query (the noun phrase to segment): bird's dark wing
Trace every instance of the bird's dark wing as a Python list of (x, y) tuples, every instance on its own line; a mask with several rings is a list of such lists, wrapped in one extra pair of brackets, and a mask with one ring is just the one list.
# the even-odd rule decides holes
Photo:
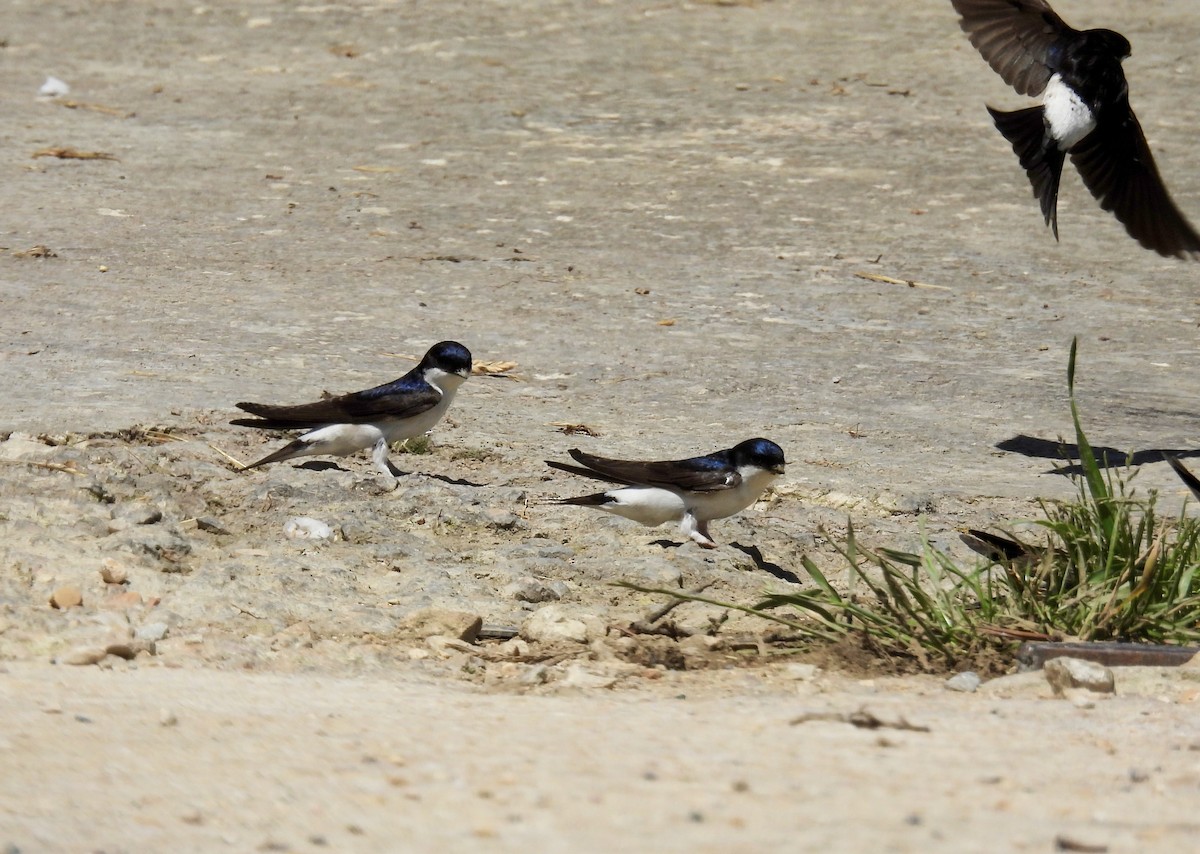
[(1077, 32), (1062, 21), (1045, 0), (951, 0), (960, 17), (960, 26), (994, 71), (1020, 94), (1034, 97), (1043, 91), (1053, 74), (1051, 49), (1059, 39)]
[(546, 464), (554, 469), (608, 483), (625, 485), (629, 485), (626, 481), (603, 475), (598, 472), (582, 466), (577, 466), (556, 461), (546, 460)]
[(674, 461), (633, 461), (617, 460), (590, 455), (573, 448), (569, 453), (578, 462), (607, 479), (625, 484), (654, 486), (667, 489), (692, 492), (711, 492), (735, 487), (741, 483), (742, 477), (728, 459), (728, 452), (724, 451), (706, 456)]
[(415, 416), (437, 405), (442, 396), (439, 391), (426, 383), (419, 377), (410, 374), (392, 382), (369, 389), (311, 403), (291, 406), (240, 402), (236, 404), (238, 408), (260, 417), (265, 421), (238, 420), (235, 424), (271, 429), (303, 429), (325, 424), (370, 422), (385, 417), (400, 419)]
[(1165, 256), (1200, 260), (1200, 236), (1172, 201), (1161, 178), (1139, 123), (1126, 102), (1106, 111), (1105, 117), (1094, 131), (1070, 150), (1071, 158), (1093, 196), (1124, 225), (1128, 233), (1143, 246)]
[(1200, 478), (1197, 478), (1191, 471), (1186, 468), (1178, 458), (1167, 454), (1165, 458), (1180, 478), (1193, 494), (1195, 497), (1200, 498)]

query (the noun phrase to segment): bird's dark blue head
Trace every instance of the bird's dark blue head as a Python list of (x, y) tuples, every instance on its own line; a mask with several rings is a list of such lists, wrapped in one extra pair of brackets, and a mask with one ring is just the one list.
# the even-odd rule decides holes
[(420, 369), (437, 368), (447, 373), (456, 374), (465, 378), (470, 374), (472, 367), (472, 357), (470, 351), (460, 343), (452, 341), (442, 341), (432, 346), (421, 361)]
[(1121, 59), (1130, 58), (1132, 50), (1130, 42), (1121, 34), (1107, 29), (1092, 29), (1084, 32), (1088, 47), (1094, 50), (1101, 50), (1111, 56)]
[(754, 438), (740, 443), (731, 449), (732, 462), (737, 467), (748, 465), (753, 465), (765, 470), (782, 475), (785, 469), (784, 451), (775, 443), (763, 438)]

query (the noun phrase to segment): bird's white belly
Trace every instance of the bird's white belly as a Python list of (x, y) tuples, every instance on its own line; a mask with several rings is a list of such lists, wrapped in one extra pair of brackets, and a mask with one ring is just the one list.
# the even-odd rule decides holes
[(671, 521), (678, 521), (682, 519), (686, 510), (685, 501), (677, 494), (668, 490), (644, 486), (631, 486), (611, 490), (606, 493), (612, 500), (604, 504), (596, 505), (601, 509), (651, 527), (655, 527)]
[(1081, 98), (1055, 74), (1048, 83), (1043, 94), (1043, 103), (1044, 117), (1052, 135), (1058, 142), (1059, 149), (1065, 151), (1069, 150), (1093, 131), (1096, 125), (1095, 116)]
[(345, 456), (375, 445), (383, 435), (379, 428), (370, 424), (334, 424), (311, 431), (299, 438), (307, 447), (304, 455), (325, 454), (339, 456)]

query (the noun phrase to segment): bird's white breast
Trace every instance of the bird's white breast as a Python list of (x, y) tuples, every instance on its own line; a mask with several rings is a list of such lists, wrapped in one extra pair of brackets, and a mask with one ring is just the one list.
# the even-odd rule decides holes
[(1044, 116), (1051, 134), (1057, 141), (1060, 150), (1067, 151), (1083, 139), (1094, 130), (1096, 123), (1093, 113), (1076, 92), (1063, 82), (1059, 74), (1054, 74), (1047, 85), (1043, 95)]
[(427, 371), (426, 380), (441, 392), (441, 398), (437, 404), (429, 409), (410, 418), (396, 421), (390, 421), (383, 425), (386, 432), (387, 440), (389, 445), (405, 439), (418, 437), (430, 431), (442, 418), (450, 406), (458, 389), (466, 378), (459, 375), (446, 372), (434, 368)]
[(778, 475), (756, 467), (746, 467), (742, 472), (742, 482), (734, 488), (715, 491), (710, 493), (697, 493), (689, 495), (688, 504), (694, 516), (700, 521), (724, 518), (735, 514), (748, 507), (758, 500), (762, 493)]

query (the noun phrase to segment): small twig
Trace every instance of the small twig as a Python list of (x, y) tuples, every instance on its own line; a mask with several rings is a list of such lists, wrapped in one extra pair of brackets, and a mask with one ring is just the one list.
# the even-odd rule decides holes
[[(672, 600), (651, 610), (640, 620), (635, 621), (629, 624), (628, 631), (635, 634), (662, 634), (667, 627), (666, 633), (672, 636), (679, 635), (687, 635), (692, 633), (674, 626), (664, 627), (654, 625), (660, 620), (685, 601), (690, 601), (686, 598), (673, 598)], [(713, 579), (690, 591), (680, 591), (678, 597), (692, 597), (697, 596), (714, 583)]]
[(808, 627), (794, 620), (779, 616), (755, 607), (711, 599), (703, 596), (696, 595), (686, 591), (674, 591), (663, 588), (647, 587), (624, 581), (612, 582), (612, 586), (620, 587), (644, 593), (668, 596), (675, 600), (693, 601), (720, 608), (742, 612), (785, 625), (799, 631), (811, 630)]
[(241, 613), (249, 616), (257, 620), (265, 620), (266, 618), (258, 615), (236, 604), (230, 604), (234, 609)]
[(245, 465), (239, 460), (224, 451), (218, 447), (208, 442), (208, 446), (227, 460), (235, 465), (240, 469), (244, 469)]
[(188, 440), (184, 437), (163, 431), (155, 430), (146, 430), (143, 435), (148, 439), (156, 440), (163, 443), (170, 442), (183, 442)]
[(86, 473), (69, 464), (64, 464), (25, 460), (0, 459), (0, 463), (12, 465), (24, 465), (33, 466), (53, 471), (62, 472), (77, 476), (84, 476)]
[(107, 152), (78, 150), (70, 147), (51, 147), (37, 150), (31, 156), (36, 159), (42, 157), (54, 157), (60, 159), (101, 160), (120, 161), (117, 157)]
[(851, 724), (856, 727), (873, 730), (883, 728), (917, 732), (931, 732), (930, 727), (923, 725), (910, 724), (905, 718), (900, 717), (893, 721), (885, 721), (863, 707), (854, 712), (807, 712), (790, 721), (791, 726), (814, 721), (827, 721)]
[[(684, 600), (677, 599), (656, 608), (647, 614), (644, 620), (650, 623), (656, 622), (678, 606), (682, 604)], [(698, 595), (715, 583), (715, 580), (709, 580), (696, 587), (691, 590), (684, 592), (689, 595)]]
[(913, 288), (922, 288), (952, 291), (953, 289), (948, 286), (925, 283), (914, 280), (904, 279), (899, 279), (883, 275), (861, 272), (856, 272), (854, 275), (859, 278), (877, 282), (892, 284), (903, 285)]
[(599, 437), (601, 434), (595, 429), (583, 423), (578, 423), (562, 421), (549, 422), (549, 426), (557, 428), (559, 432), (569, 435), (581, 434), (591, 437)]
[(95, 104), (68, 99), (66, 100), (56, 100), (56, 103), (65, 108), (87, 110), (115, 116), (122, 118), (130, 118), (134, 116), (134, 112), (99, 104)]

